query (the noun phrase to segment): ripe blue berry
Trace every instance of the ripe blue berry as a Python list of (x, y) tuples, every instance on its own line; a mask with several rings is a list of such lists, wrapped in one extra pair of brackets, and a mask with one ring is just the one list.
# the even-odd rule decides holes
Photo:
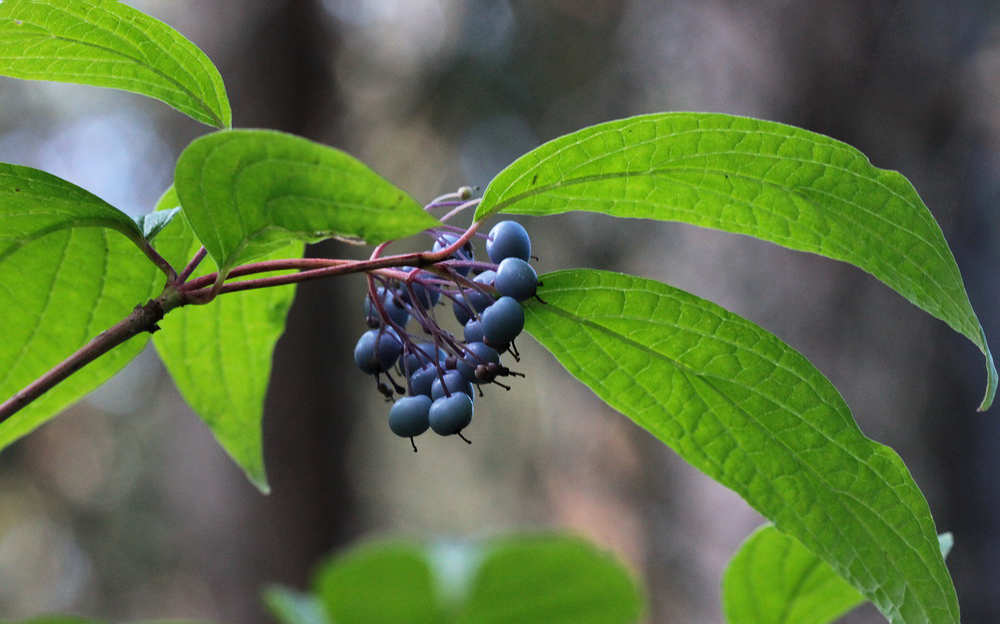
[[(437, 252), (450, 246), (459, 240), (460, 236), (450, 233), (443, 233), (438, 236), (432, 248), (433, 252)], [(448, 257), (450, 259), (469, 261), (473, 260), (474, 256), (473, 248), (471, 242), (467, 241), (460, 249)], [(464, 276), (468, 275), (471, 269), (471, 266), (458, 266), (454, 268), (457, 273)]]
[(473, 317), (473, 311), (460, 297), (452, 301), (453, 312), (456, 319), (461, 325), (464, 325), (470, 321)]
[(416, 301), (420, 307), (426, 310), (432, 307), (438, 303), (441, 297), (441, 292), (437, 289), (431, 286), (426, 286), (418, 280), (432, 278), (436, 276), (428, 272), (415, 269), (409, 269), (410, 272), (415, 272), (414, 279), (410, 285), (412, 287), (414, 296), (411, 296), (410, 291), (405, 284), (401, 286), (401, 297), (403, 301), (411, 305)]
[(490, 363), (499, 364), (500, 360), (500, 356), (497, 351), (481, 342), (474, 342), (466, 345), (467, 352), (463, 358), (458, 360), (456, 369), (466, 380), (475, 384), (482, 383), (483, 379), (476, 375), (476, 369), (480, 366), (484, 366)]
[(533, 296), (537, 288), (538, 280), (535, 270), (525, 261), (518, 258), (507, 258), (500, 262), (494, 282), (498, 292), (502, 295), (512, 297), (519, 301), (523, 301)]
[(389, 426), (392, 432), (401, 437), (411, 437), (419, 436), (429, 428), (429, 413), (433, 401), (427, 396), (420, 395), (404, 397), (396, 401), (390, 409), (388, 417)]
[(523, 309), (518, 301), (511, 297), (505, 296), (499, 299), (482, 313), (482, 326), (484, 337), (484, 342), (492, 346), (498, 346), (510, 343), (518, 336), (523, 329), (525, 320)]
[[(378, 287), (377, 293), (381, 300), (385, 311), (391, 320), (397, 324), (404, 327), (409, 320), (410, 315), (407, 309), (401, 305), (402, 301), (391, 291), (383, 287)], [(365, 298), (365, 311), (366, 319), (370, 322), (370, 326), (377, 327), (381, 325), (381, 319), (377, 310), (369, 294)]]
[(471, 423), (473, 415), (473, 400), (468, 396), (459, 392), (449, 397), (442, 397), (433, 401), (429, 410), (429, 426), (436, 433), (443, 436), (458, 434)]
[(424, 395), (431, 398), (433, 382), (438, 378), (439, 371), (436, 365), (426, 365), (411, 374), (409, 380), (410, 395)]
[(464, 338), (467, 343), (482, 342), (483, 340), (483, 330), (481, 321), (475, 320), (471, 320), (463, 327), (463, 334)]
[(394, 330), (390, 328), (384, 329), (374, 329), (364, 333), (356, 345), (354, 353), (356, 366), (365, 374), (373, 374), (388, 370), (396, 362), (402, 350), (402, 343)]
[[(457, 370), (453, 370), (446, 373), (433, 381), (431, 391), (431, 397), (435, 400), (446, 395), (465, 394), (472, 398), (474, 391), (472, 383), (465, 379)], [(447, 393), (444, 391), (447, 387)]]
[[(494, 296), (488, 293), (475, 289), (467, 289), (465, 292), (466, 300), (476, 311), (480, 313), (495, 301)], [(481, 273), (474, 278), (473, 282), (487, 286), (492, 288), (496, 273), (490, 269)]]
[(531, 255), (531, 246), (530, 239), (526, 231), (519, 223), (512, 221), (501, 221), (492, 228), (488, 236), (486, 244), (487, 253), (491, 261), (498, 264), (507, 258), (518, 258), (527, 262)]
[(414, 350), (409, 350), (406, 354), (404, 363), (406, 368), (405, 371), (411, 374), (416, 371), (424, 365), (431, 364), (438, 361), (443, 362), (446, 356), (446, 352), (438, 347), (431, 343), (421, 343), (416, 345)]

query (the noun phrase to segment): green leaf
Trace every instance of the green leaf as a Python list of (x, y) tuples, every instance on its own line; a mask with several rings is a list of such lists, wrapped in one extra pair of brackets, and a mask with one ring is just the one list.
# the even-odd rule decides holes
[(365, 544), (335, 557), (322, 567), (317, 576), (314, 589), (323, 606), (328, 617), (337, 624), (371, 624), (377, 622), (394, 622), (410, 624), (440, 624), (442, 606), (438, 598), (435, 578), (427, 556), (427, 549), (420, 544), (401, 541), (386, 541)]
[(144, 239), (151, 242), (161, 230), (173, 220), (180, 211), (180, 206), (173, 209), (158, 211), (139, 216), (135, 220), (142, 232)]
[(832, 568), (793, 538), (780, 532), (771, 525), (766, 525), (755, 532), (743, 543), (728, 565), (722, 581), (723, 610), (728, 624), (828, 624), (864, 602), (864, 597), (835, 572)]
[(484, 624), (626, 624), (638, 621), (644, 608), (643, 596), (634, 578), (613, 556), (578, 538), (552, 534), (512, 536), (479, 541), (442, 541), (425, 543), (398, 540), (370, 542), (330, 559), (318, 572), (314, 588), (331, 621), (341, 624), (369, 624), (373, 622)]
[[(46, 173), (24, 167), (0, 164), (0, 296), (4, 302), (0, 309), (0, 326), (4, 327), (4, 338), (0, 346), (0, 398), (11, 397), (152, 297), (163, 287), (163, 277), (134, 244), (143, 240), (137, 225), (126, 215), (83, 190)], [(148, 334), (136, 337), (97, 359), (0, 424), (0, 450), (47, 421), (122, 369), (146, 345)]]
[(986, 356), (988, 383), (981, 411), (991, 406), (997, 387), (997, 372), (980, 324), (970, 304), (957, 265), (939, 227), (911, 184), (899, 173), (876, 168), (859, 151), (834, 139), (782, 124), (712, 113), (667, 113), (640, 116), (597, 125), (550, 141), (516, 160), (488, 185), (476, 214), (477, 220), (498, 212), (533, 215), (548, 215), (577, 210), (599, 212), (614, 216), (676, 221), (755, 237), (797, 250), (810, 252), (856, 265), (973, 341)]
[(299, 592), (276, 584), (265, 589), (263, 596), (263, 600), (271, 614), (283, 624), (333, 624), (326, 615), (323, 606), (315, 596)]
[[(728, 624), (828, 624), (865, 601), (864, 597), (836, 573), (833, 569), (794, 538), (779, 531), (772, 525), (764, 525), (747, 538), (732, 558), (723, 576), (722, 587), (723, 608)], [(953, 541), (950, 532), (939, 535), (939, 547), (943, 557), (947, 557)]]
[(230, 106), (222, 79), (214, 65), (200, 49), (169, 26), (123, 3), (112, 0), (6, 0), (0, 4), (0, 74), (16, 78), (56, 81), (122, 89), (155, 98), (203, 123), (221, 128), (230, 127), (232, 123)]
[(457, 621), (466, 624), (626, 624), (638, 622), (643, 612), (644, 600), (637, 583), (629, 572), (610, 554), (599, 550), (584, 540), (559, 536), (540, 535), (508, 538), (488, 547), (481, 566), (476, 574), (464, 613)]
[[(229, 293), (218, 297), (207, 305), (192, 305), (173, 310), (160, 323), (162, 330), (153, 336), (156, 349), (183, 397), (211, 430), (220, 444), (262, 492), (269, 491), (263, 463), (262, 446), (262, 428), (263, 406), (271, 371), (273, 350), (278, 339), (284, 331), (287, 314), (295, 294), (293, 285)], [(184, 266), (201, 246), (184, 217), (174, 219), (157, 238), (157, 250), (175, 266)], [(295, 243), (271, 253), (266, 259), (302, 257), (303, 244)], [(160, 209), (166, 209), (178, 205), (172, 188), (159, 200)], [(208, 274), (212, 270), (204, 264), (192, 276)], [(254, 278), (264, 277), (271, 274), (256, 274)]]
[(236, 130), (216, 133), (197, 139), (184, 150), (178, 162), (175, 175), (175, 185), (190, 224), (224, 275), (239, 262), (252, 260), (294, 240), (312, 242), (334, 237), (342, 237), (376, 243), (407, 236), (440, 224), (405, 193), (347, 154), (296, 136), (268, 130)]
[(4, 163), (0, 163), (0, 263), (24, 246), (60, 229), (95, 227), (107, 228), (118, 231), (137, 244), (141, 244), (143, 235), (139, 226), (124, 213), (93, 194), (73, 184), (46, 172), (27, 167)]
[(546, 304), (531, 300), (526, 306), (526, 329), (574, 375), (610, 405), (646, 429), (703, 472), (741, 495), (751, 506), (817, 554), (877, 606), (894, 623), (914, 622), (958, 623), (958, 607), (952, 582), (940, 553), (933, 522), (926, 502), (900, 458), (890, 449), (864, 437), (836, 389), (807, 360), (769, 332), (709, 302), (655, 281), (607, 272), (576, 270), (542, 275), (539, 293)]

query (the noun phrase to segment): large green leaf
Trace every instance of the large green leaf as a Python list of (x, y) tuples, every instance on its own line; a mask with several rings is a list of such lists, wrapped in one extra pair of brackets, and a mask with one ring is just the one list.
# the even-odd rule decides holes
[(342, 237), (376, 243), (411, 235), (440, 223), (405, 193), (346, 153), (299, 137), (269, 130), (234, 130), (214, 133), (197, 139), (185, 149), (176, 165), (175, 185), (190, 224), (224, 274), (238, 262), (257, 258), (293, 240), (313, 242), (332, 237)]
[(895, 623), (958, 623), (958, 607), (952, 582), (939, 551), (933, 520), (926, 502), (900, 458), (892, 450), (864, 437), (835, 387), (803, 357), (767, 331), (711, 303), (658, 282), (614, 273), (575, 269), (543, 275), (540, 295), (548, 304), (532, 301), (526, 305), (526, 328), (574, 375), (607, 403), (635, 421), (711, 477), (737, 492), (755, 509), (820, 556)]
[[(0, 398), (5, 400), (51, 369), (99, 334), (127, 316), (135, 306), (145, 303), (163, 287), (163, 277), (134, 243), (143, 237), (137, 225), (126, 215), (82, 189), (42, 171), (0, 163), (0, 309), (0, 326), (4, 327), (4, 338), (0, 345)], [(145, 345), (148, 335), (133, 338), (82, 369), (18, 413), (0, 423), (0, 450), (23, 436), (102, 383), (127, 364)]]
[(330, 559), (316, 576), (315, 591), (331, 621), (340, 624), (369, 624), (373, 622), (405, 622), (409, 624), (629, 624), (639, 620), (644, 608), (644, 598), (634, 578), (616, 559), (579, 538), (543, 534), (505, 537), (481, 541), (455, 541), (424, 543), (398, 540), (367, 543)]
[(123, 212), (83, 189), (49, 173), (28, 167), (0, 162), (0, 247), (0, 262), (22, 247), (41, 237), (61, 229), (88, 227), (101, 227), (118, 231), (138, 244), (143, 239), (143, 232), (137, 224)]
[(873, 167), (864, 155), (842, 142), (791, 126), (728, 115), (704, 113), (666, 113), (640, 116), (593, 126), (548, 142), (518, 159), (489, 183), (476, 214), (478, 220), (496, 212), (547, 215), (577, 210), (600, 212), (615, 216), (675, 221), (752, 236), (796, 250), (811, 252), (857, 265), (973, 341), (986, 356), (988, 385), (980, 410), (988, 409), (997, 389), (997, 372), (982, 329), (968, 299), (957, 265), (937, 223), (909, 182), (899, 173)]
[[(287, 313), (294, 297), (294, 285), (229, 293), (221, 296), (206, 305), (193, 305), (175, 309), (160, 322), (162, 330), (154, 335), (154, 344), (181, 394), (212, 431), (218, 441), (260, 490), (268, 491), (262, 453), (262, 426), (263, 404), (270, 376), (274, 346), (284, 330)], [(182, 213), (165, 227), (156, 239), (156, 249), (172, 264), (181, 268), (201, 247)], [(303, 256), (303, 243), (286, 244), (264, 259), (294, 258)], [(160, 208), (165, 210), (178, 206), (172, 188), (160, 201)], [(194, 277), (210, 272), (211, 266), (201, 266)]]
[[(722, 587), (723, 608), (728, 624), (828, 624), (865, 601), (864, 597), (841, 577), (828, 565), (794, 538), (779, 531), (772, 525), (764, 525), (745, 540), (731, 560), (723, 576)], [(947, 557), (952, 544), (952, 534), (946, 533), (937, 537), (942, 556)]]
[(200, 49), (167, 25), (123, 3), (113, 0), (6, 0), (0, 4), (0, 74), (17, 78), (66, 82), (122, 89), (156, 98), (199, 121), (220, 128), (231, 126), (231, 111), (222, 79), (214, 65)]

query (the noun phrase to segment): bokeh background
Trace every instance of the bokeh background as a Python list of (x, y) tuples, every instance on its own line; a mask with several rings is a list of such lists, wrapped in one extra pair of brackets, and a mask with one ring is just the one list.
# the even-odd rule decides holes
[[(265, 418), (266, 456), (274, 494), (258, 495), (184, 404), (151, 349), (89, 398), (0, 455), (0, 617), (60, 611), (111, 619), (188, 618), (236, 624), (268, 622), (258, 591), (272, 581), (303, 588), (320, 558), (354, 540), (383, 533), (455, 537), (488, 535), (524, 527), (558, 527), (582, 534), (617, 552), (648, 583), (652, 623), (720, 623), (719, 579), (729, 555), (761, 520), (742, 501), (696, 471), (577, 384), (530, 339), (520, 341), (526, 378), (478, 403), (471, 448), (452, 439), (425, 439), (418, 454), (386, 430), (383, 399), (352, 366), (352, 345), (362, 330), (363, 279), (352, 277), (302, 285), (277, 352)], [(130, 3), (175, 26), (211, 55), (227, 83), (237, 126), (277, 128), (345, 149), (423, 201), (463, 185), (483, 187), (506, 163), (545, 140), (599, 122), (650, 111), (703, 110), (764, 117), (822, 132), (859, 147), (877, 166), (899, 170), (914, 182), (951, 243), (988, 337), (1000, 346), (1000, 5), (990, 1), (774, 0), (752, 3), (721, 0), (137, 0)], [(984, 388), (983, 360), (973, 346), (857, 269), (749, 239), (673, 224), (629, 221), (579, 214), (523, 221), (532, 235), (541, 270), (579, 266), (639, 273), (689, 290), (759, 322), (809, 357), (840, 388), (866, 434), (899, 450), (929, 500), (940, 530), (956, 534), (950, 565), (967, 624), (1000, 622), (1000, 414), (974, 412)], [(0, 160), (47, 169), (136, 214), (148, 211), (171, 180), (173, 163), (183, 146), (208, 129), (151, 100), (118, 91), (0, 79)], [(310, 249), (316, 255), (357, 255), (358, 250), (329, 242)], [(854, 623), (883, 621), (872, 608), (848, 616)]]

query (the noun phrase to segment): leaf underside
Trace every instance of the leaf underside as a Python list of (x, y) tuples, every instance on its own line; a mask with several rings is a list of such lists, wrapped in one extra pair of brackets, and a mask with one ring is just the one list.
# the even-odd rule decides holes
[[(270, 377), (274, 346), (284, 330), (287, 314), (295, 294), (293, 285), (230, 293), (220, 296), (207, 305), (183, 307), (172, 311), (160, 323), (162, 330), (154, 335), (154, 345), (183, 397), (211, 430), (220, 444), (262, 492), (269, 491), (263, 461), (262, 436), (263, 405)], [(181, 212), (156, 238), (156, 249), (175, 266), (182, 267), (201, 247)], [(303, 243), (292, 243), (264, 258), (269, 259), (302, 257)], [(160, 201), (161, 210), (177, 206), (176, 198), (171, 189)], [(211, 272), (204, 262), (194, 277)]]
[(0, 4), (0, 74), (16, 78), (55, 81), (121, 89), (155, 98), (203, 123), (220, 128), (230, 127), (232, 123), (230, 106), (222, 79), (214, 65), (200, 49), (169, 26), (123, 3), (113, 0), (6, 0)]
[[(0, 323), (5, 333), (0, 356), (0, 397), (10, 397), (63, 360), (100, 333), (124, 318), (138, 305), (144, 304), (163, 287), (163, 277), (130, 240), (109, 229), (96, 226), (55, 230), (7, 253), (0, 261)], [(133, 338), (88, 365), (0, 424), (0, 450), (30, 432), (91, 391), (125, 366), (145, 346), (149, 336), (144, 334)]]
[(870, 600), (893, 622), (958, 622), (958, 607), (952, 583), (939, 551), (934, 525), (926, 502), (900, 458), (890, 449), (864, 437), (836, 389), (806, 359), (765, 330), (709, 302), (663, 284), (638, 277), (578, 269), (543, 275), (539, 294), (546, 304), (531, 300), (526, 306), (526, 330), (555, 355), (565, 368), (611, 406), (635, 421), (708, 475), (741, 495), (751, 506), (817, 554)]
[(316, 242), (334, 236), (374, 243), (404, 237), (440, 224), (412, 198), (348, 154), (300, 137), (269, 130), (234, 130), (214, 133), (196, 140), (185, 149), (176, 165), (175, 186), (189, 222), (224, 276), (236, 263), (256, 259), (292, 241)]
[(477, 210), (477, 220), (498, 212), (531, 215), (547, 215), (580, 210), (625, 217), (674, 221), (746, 235), (853, 264), (876, 277), (917, 306), (940, 319), (975, 343), (986, 356), (988, 387), (980, 411), (991, 406), (997, 387), (997, 372), (981, 326), (969, 302), (959, 270), (938, 225), (910, 183), (899, 173), (874, 167), (860, 151), (834, 139), (783, 124), (713, 113), (666, 113), (639, 116), (598, 125), (552, 140), (516, 160), (490, 183)]

